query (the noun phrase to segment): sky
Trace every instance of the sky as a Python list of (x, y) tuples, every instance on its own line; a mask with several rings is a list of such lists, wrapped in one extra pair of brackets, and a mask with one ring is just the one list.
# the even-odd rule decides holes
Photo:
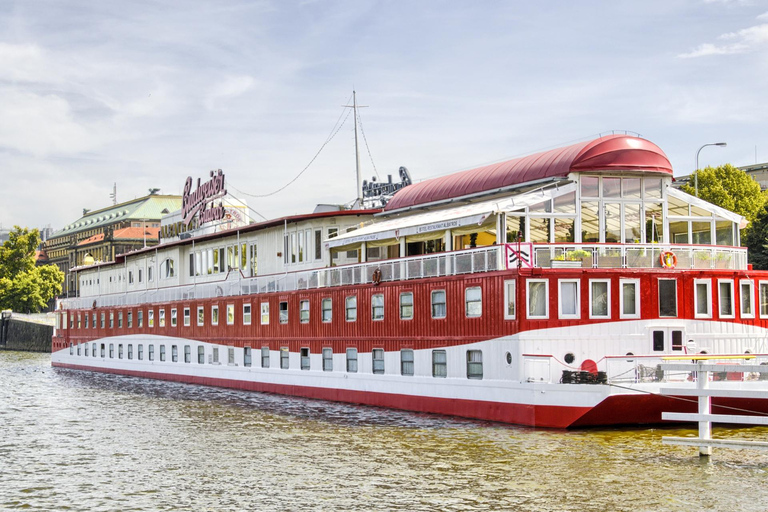
[(706, 143), (727, 142), (727, 147), (706, 147), (700, 152), (699, 167), (729, 163), (739, 166), (768, 162), (768, 0), (519, 1), (355, 0), (208, 0), (1, 0), (0, 5), (0, 227), (62, 227), (80, 218), (83, 210), (110, 207), (115, 184), (118, 203), (145, 195), (151, 187), (167, 194), (181, 194), (187, 176), (206, 178), (212, 169), (223, 169), (229, 191), (246, 199), (251, 208), (266, 218), (311, 212), (318, 203), (347, 203), (354, 199), (356, 182), (353, 119), (347, 108), (355, 89), (360, 108), (360, 159), (363, 177), (397, 175), (398, 167), (407, 166), (415, 182), (625, 130), (654, 142), (668, 155), (677, 176), (689, 174), (695, 167), (697, 150)]

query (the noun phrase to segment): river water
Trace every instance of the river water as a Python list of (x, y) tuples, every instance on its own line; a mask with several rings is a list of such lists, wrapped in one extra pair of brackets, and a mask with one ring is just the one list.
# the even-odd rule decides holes
[[(695, 448), (663, 446), (662, 435), (693, 435), (692, 430), (646, 429), (551, 431), (309, 400), (51, 368), (50, 355), (0, 351), (0, 509), (102, 511), (374, 510), (635, 511), (688, 511), (699, 510), (768, 511), (768, 452), (716, 449), (709, 463), (700, 461)], [(768, 429), (715, 429), (715, 436), (768, 440)]]

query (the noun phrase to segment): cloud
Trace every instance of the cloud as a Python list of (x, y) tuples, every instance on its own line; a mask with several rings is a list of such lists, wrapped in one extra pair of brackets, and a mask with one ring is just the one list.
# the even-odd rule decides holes
[(214, 110), (217, 103), (243, 95), (252, 88), (256, 82), (252, 76), (230, 76), (224, 78), (221, 82), (217, 84), (205, 98), (204, 103), (207, 109)]
[(767, 12), (760, 15), (758, 15), (756, 19), (760, 20), (764, 20), (768, 19), (768, 12)]
[(753, 50), (767, 43), (768, 43), (768, 24), (762, 24), (743, 29), (737, 32), (727, 33), (721, 35), (717, 38), (725, 43), (720, 45), (708, 43), (704, 43), (691, 52), (678, 55), (679, 58), (693, 58), (714, 55), (723, 55), (745, 53)]

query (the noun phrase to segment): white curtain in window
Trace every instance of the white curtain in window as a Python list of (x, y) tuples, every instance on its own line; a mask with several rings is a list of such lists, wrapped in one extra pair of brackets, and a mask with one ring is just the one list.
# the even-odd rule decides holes
[(577, 299), (577, 282), (562, 282), (560, 285), (560, 290), (561, 310), (563, 315), (575, 315), (578, 313), (577, 306), (578, 308)]

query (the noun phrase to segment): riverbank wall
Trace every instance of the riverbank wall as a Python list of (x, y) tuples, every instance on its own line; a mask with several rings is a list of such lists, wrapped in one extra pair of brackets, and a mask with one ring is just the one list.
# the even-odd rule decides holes
[(3, 311), (0, 315), (0, 350), (6, 350), (40, 352), (51, 352), (51, 340), (53, 332), (53, 317), (48, 315), (25, 315)]

